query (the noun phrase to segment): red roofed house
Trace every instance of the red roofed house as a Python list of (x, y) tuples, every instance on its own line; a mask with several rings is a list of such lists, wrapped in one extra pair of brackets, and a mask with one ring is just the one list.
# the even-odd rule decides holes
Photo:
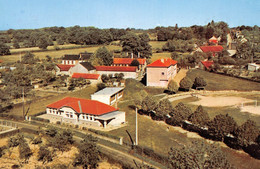
[(217, 46), (203, 46), (199, 47), (197, 51), (207, 53), (211, 52), (213, 56), (216, 56), (216, 54), (223, 51), (223, 47), (219, 45), (215, 45)]
[(214, 36), (210, 38), (209, 41), (209, 42), (214, 44), (218, 44), (219, 40), (219, 39)]
[(74, 73), (90, 73), (92, 74), (96, 72), (95, 67), (89, 62), (80, 62), (73, 66), (69, 71), (69, 74), (72, 75)]
[(199, 64), (199, 68), (205, 70), (209, 70), (211, 65), (213, 65), (214, 62), (212, 61), (201, 61)]
[(95, 74), (83, 73), (73, 73), (72, 78), (83, 78), (89, 80), (90, 80), (91, 83), (94, 84), (92, 83), (97, 83), (101, 81), (101, 76), (99, 74)]
[(63, 99), (48, 105), (47, 104), (46, 110), (47, 114), (51, 116), (54, 116), (59, 117), (61, 122), (67, 122), (75, 124), (84, 125), (90, 125), (96, 127), (102, 127), (106, 128), (108, 126), (118, 126), (125, 123), (125, 112), (117, 111), (119, 110), (111, 106), (100, 102), (95, 100), (82, 99), (80, 98), (67, 97)]
[(71, 68), (75, 66), (76, 65), (69, 65), (57, 64), (55, 67), (56, 73), (57, 75), (62, 74), (70, 75), (69, 74), (70, 67)]
[(110, 74), (114, 76), (116, 74), (118, 74), (123, 73), (124, 75), (125, 80), (127, 78), (133, 78), (133, 79), (137, 78), (137, 67), (131, 66), (96, 66), (96, 70), (98, 74), (102, 75), (103, 74), (110, 75)]
[(130, 64), (131, 64), (133, 60), (137, 60), (138, 61), (140, 65), (139, 64), (139, 69), (144, 69), (146, 65), (147, 64), (146, 59), (139, 58), (135, 59), (131, 58), (114, 58), (113, 61), (113, 66), (130, 66)]
[(147, 66), (147, 86), (154, 86), (163, 87), (167, 87), (170, 80), (174, 78), (177, 73), (177, 61), (173, 60), (168, 58), (169, 59), (160, 59), (148, 65)]

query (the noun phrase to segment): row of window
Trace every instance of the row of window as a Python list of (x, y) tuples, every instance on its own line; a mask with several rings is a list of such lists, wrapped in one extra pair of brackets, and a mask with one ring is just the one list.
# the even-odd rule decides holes
[[(50, 109), (49, 112), (50, 114), (61, 115), (64, 113), (64, 111), (59, 111)], [(94, 120), (94, 117), (90, 115), (81, 115), (82, 117), (82, 119), (90, 120)], [(66, 117), (69, 118), (73, 118), (74, 114), (73, 112), (65, 112), (65, 114)]]

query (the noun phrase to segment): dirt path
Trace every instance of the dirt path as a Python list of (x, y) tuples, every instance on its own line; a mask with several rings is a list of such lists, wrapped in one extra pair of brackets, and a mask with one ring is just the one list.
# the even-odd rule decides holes
[(188, 71), (188, 69), (181, 69), (174, 78), (173, 80), (176, 82), (177, 82), (178, 85), (180, 81), (185, 77), (186, 77), (186, 75)]

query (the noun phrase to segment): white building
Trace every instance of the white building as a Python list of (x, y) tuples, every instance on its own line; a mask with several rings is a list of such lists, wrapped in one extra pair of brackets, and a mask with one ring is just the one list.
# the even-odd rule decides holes
[(255, 63), (248, 63), (248, 70), (251, 71), (257, 71), (259, 69), (260, 65)]
[(51, 104), (46, 107), (46, 113), (49, 115), (56, 116), (60, 117), (62, 123), (63, 122), (67, 122), (75, 124), (84, 125), (84, 124), (89, 125), (96, 127), (103, 127), (105, 128), (111, 126), (120, 126), (120, 125), (125, 123), (125, 112), (120, 111), (117, 109), (109, 105), (100, 102), (95, 100), (81, 99), (79, 98), (67, 97), (63, 99), (58, 101)]
[(122, 98), (123, 94), (124, 87), (123, 89), (123, 87), (108, 87), (106, 88), (105, 88), (91, 95), (91, 100), (96, 100), (109, 105), (112, 105), (121, 98)]
[(82, 62), (78, 63), (73, 67), (70, 69), (69, 70), (69, 74), (72, 75), (75, 73), (88, 73), (92, 74), (96, 72), (95, 68), (91, 63), (87, 62)]

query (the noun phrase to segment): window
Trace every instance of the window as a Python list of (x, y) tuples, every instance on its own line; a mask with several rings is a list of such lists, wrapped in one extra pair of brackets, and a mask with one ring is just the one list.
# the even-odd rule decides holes
[(164, 72), (160, 73), (163, 75), (164, 75)]

